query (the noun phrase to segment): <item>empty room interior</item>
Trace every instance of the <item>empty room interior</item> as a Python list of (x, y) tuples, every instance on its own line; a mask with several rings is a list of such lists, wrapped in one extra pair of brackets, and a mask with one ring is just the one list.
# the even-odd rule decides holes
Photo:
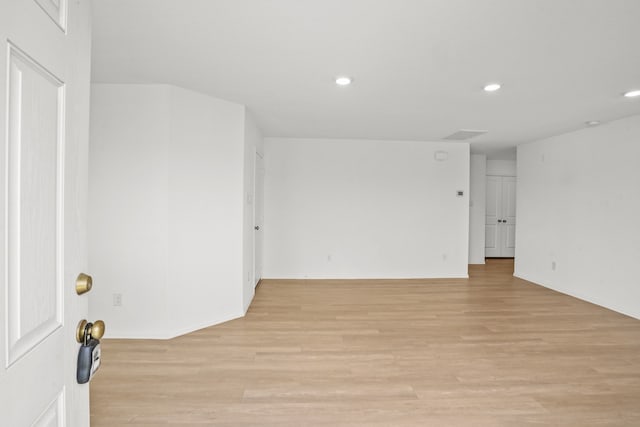
[(640, 88), (639, 3), (631, 1), (389, 1), (161, 2), (94, 1), (89, 174), (89, 269), (96, 284), (90, 295), (90, 317), (106, 321), (101, 370), (91, 382), (92, 425), (489, 425), (638, 425), (640, 421), (640, 227), (640, 168), (640, 98), (624, 95)]
[[(90, 4), (90, 75), (86, 199), (86, 271), (93, 278), (85, 297), (90, 325), (78, 347), (100, 338), (99, 362), (86, 385), (91, 426), (640, 426), (640, 58), (640, 0), (268, 0), (92, 0)], [(18, 65), (32, 61), (18, 38), (10, 42)], [(69, 2), (68, 35), (73, 36), (73, 10), (82, 2)], [(99, 318), (105, 330), (92, 329)]]

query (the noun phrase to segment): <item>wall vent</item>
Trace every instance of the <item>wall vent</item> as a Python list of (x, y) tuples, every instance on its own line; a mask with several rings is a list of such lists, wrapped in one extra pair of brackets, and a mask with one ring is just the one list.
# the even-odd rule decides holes
[(462, 129), (444, 138), (446, 140), (465, 140), (470, 139), (488, 132), (487, 130), (478, 130)]

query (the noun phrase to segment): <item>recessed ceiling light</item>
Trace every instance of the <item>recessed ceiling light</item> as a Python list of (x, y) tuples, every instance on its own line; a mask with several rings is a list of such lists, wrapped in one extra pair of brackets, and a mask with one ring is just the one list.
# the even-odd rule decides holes
[(492, 84), (488, 84), (484, 87), (484, 91), (489, 92), (494, 92), (500, 89), (501, 87), (501, 85), (497, 83), (490, 83)]
[(336, 78), (335, 83), (340, 86), (346, 86), (351, 84), (352, 83), (352, 79), (350, 77), (344, 76), (340, 76)]
[(600, 125), (600, 121), (594, 120), (589, 121), (585, 122), (586, 125), (590, 127), (594, 127)]
[(623, 95), (626, 97), (631, 98), (640, 96), (640, 90), (633, 90), (628, 92), (627, 92)]

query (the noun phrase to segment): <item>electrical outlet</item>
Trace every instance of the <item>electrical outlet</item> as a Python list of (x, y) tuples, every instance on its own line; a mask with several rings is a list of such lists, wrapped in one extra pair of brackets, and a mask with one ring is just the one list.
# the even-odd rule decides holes
[(552, 271), (555, 271), (556, 269), (556, 262), (554, 261), (552, 261), (551, 266)]
[(114, 293), (113, 296), (113, 306), (122, 306), (122, 294), (120, 293)]

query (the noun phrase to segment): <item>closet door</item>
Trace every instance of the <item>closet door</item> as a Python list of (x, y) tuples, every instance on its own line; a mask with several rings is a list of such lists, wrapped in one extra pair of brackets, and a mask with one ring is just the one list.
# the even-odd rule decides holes
[(501, 222), (502, 184), (502, 177), (496, 176), (487, 176), (486, 189), (486, 211), (485, 234), (485, 257), (500, 257), (500, 240), (498, 222), (499, 218)]
[(502, 177), (502, 218), (502, 222), (498, 224), (501, 229), (501, 239), (500, 241), (501, 247), (499, 256), (504, 257), (515, 257), (515, 242), (516, 220), (516, 177)]
[(486, 195), (485, 249), (485, 257), (513, 257), (515, 254), (515, 238), (516, 216), (515, 208), (516, 186), (516, 178), (508, 176), (487, 176)]

